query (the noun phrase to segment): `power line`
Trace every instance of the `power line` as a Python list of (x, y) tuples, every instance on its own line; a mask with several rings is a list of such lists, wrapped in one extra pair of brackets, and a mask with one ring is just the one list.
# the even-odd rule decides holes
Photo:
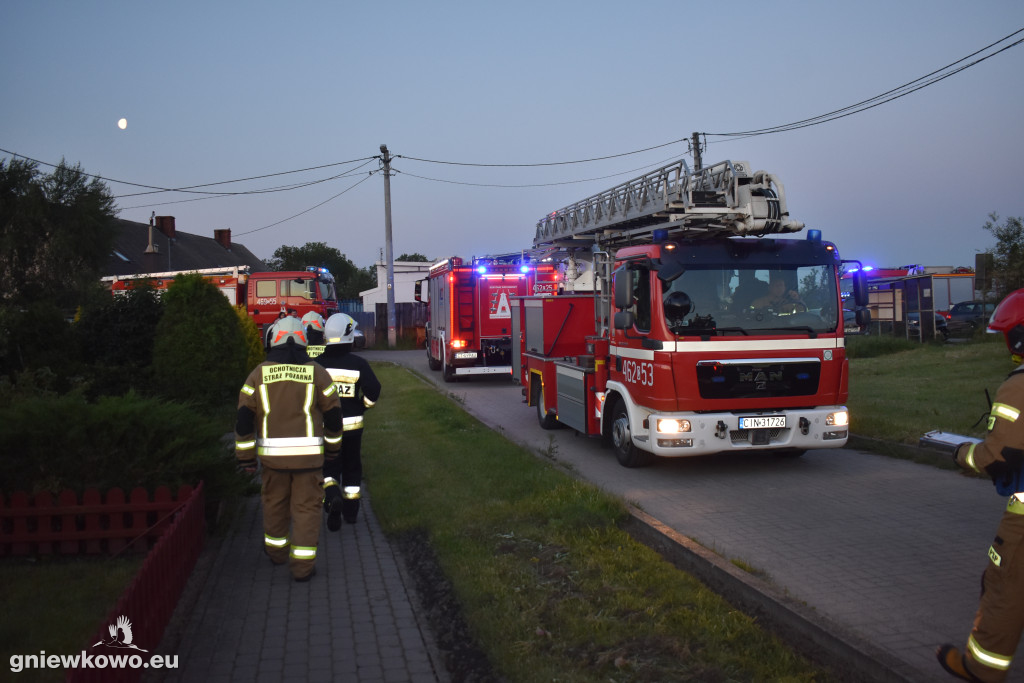
[[(303, 172), (364, 161), (368, 163), (377, 157), (372, 156), (300, 169), (261, 175), (238, 179), (186, 186), (178, 188), (169, 188), (138, 183), (110, 178), (101, 175), (84, 173), (85, 176), (106, 182), (126, 185), (148, 189), (154, 192), (139, 193), (114, 196), (117, 198), (162, 192), (189, 192), (198, 188), (235, 183)], [(54, 164), (29, 157), (0, 147), (0, 152), (51, 168), (57, 168), (59, 164)], [(343, 176), (341, 175), (330, 178), (303, 184), (297, 184), (293, 187), (284, 186), (284, 189), (293, 189)], [(249, 194), (254, 192), (234, 192), (214, 193), (200, 193), (201, 194), (221, 195)]]
[(548, 162), (513, 164), (479, 163), (433, 160), (403, 155), (395, 155), (395, 158), (400, 158), (428, 163), (463, 166), (484, 167), (498, 167), (513, 168), (553, 166), (586, 163), (605, 160), (633, 155), (688, 141), (688, 137), (633, 151), (593, 158), (578, 160), (555, 162)]
[(706, 133), (706, 135), (721, 137), (748, 137), (783, 132), (825, 123), (873, 108), (900, 98), (934, 84), (963, 71), (1024, 42), (1024, 38), (1018, 40), (974, 61), (953, 69), (957, 65), (1002, 43), (1023, 32), (1022, 28), (950, 64), (895, 88), (857, 103), (824, 114), (794, 122), (766, 128), (729, 133)]
[(476, 183), (435, 178), (419, 175), (396, 169), (392, 169), (394, 172), (424, 180), (443, 183), (480, 187), (513, 188), (547, 187), (582, 183), (606, 179), (633, 173), (664, 164), (675, 159), (674, 155), (663, 160), (632, 169), (598, 177), (558, 182), (525, 184), (498, 184)]
[(373, 175), (380, 171), (371, 171), (365, 177), (344, 190), (321, 202), (303, 211), (265, 226), (242, 232), (237, 233), (239, 236), (253, 233), (267, 229), (281, 224), (305, 214), (341, 196), (367, 180)]

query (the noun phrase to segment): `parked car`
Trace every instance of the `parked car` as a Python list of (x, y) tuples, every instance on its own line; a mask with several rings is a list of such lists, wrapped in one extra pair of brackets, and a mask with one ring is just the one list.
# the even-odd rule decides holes
[(980, 327), (985, 327), (996, 306), (996, 302), (970, 301), (955, 303), (946, 314), (947, 324), (952, 331), (972, 333)]
[[(945, 317), (935, 312), (934, 317), (934, 330), (937, 338), (940, 337), (944, 340), (949, 338), (950, 332)], [(908, 330), (911, 336), (920, 336), (921, 332), (921, 320), (920, 313), (916, 312), (908, 312), (906, 321)], [(930, 328), (925, 334), (932, 334)]]
[(854, 335), (865, 334), (866, 330), (858, 325), (856, 318), (856, 314), (854, 311), (843, 309), (843, 326), (845, 335)]

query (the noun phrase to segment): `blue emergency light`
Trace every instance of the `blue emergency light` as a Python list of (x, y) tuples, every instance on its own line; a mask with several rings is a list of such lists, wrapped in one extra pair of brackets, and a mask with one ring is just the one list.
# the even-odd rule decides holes
[(821, 231), (817, 229), (809, 229), (807, 233), (807, 241), (820, 242), (821, 240)]

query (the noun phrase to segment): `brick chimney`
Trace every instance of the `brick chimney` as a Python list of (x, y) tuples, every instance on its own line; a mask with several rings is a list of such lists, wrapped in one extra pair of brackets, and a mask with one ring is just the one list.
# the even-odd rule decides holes
[(175, 217), (171, 216), (156, 216), (155, 219), (157, 228), (167, 237), (173, 239), (176, 237), (175, 232)]
[(231, 229), (214, 229), (214, 238), (218, 244), (219, 244), (226, 250), (230, 251), (231, 247)]

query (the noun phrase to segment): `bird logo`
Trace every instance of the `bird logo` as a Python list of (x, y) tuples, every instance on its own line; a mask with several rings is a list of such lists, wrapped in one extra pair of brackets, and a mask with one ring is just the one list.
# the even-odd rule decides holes
[(116, 623), (108, 625), (109, 639), (103, 639), (92, 646), (106, 645), (112, 647), (125, 648), (129, 648), (145, 652), (149, 651), (141, 648), (132, 643), (133, 637), (131, 622), (126, 616), (122, 615), (117, 618)]

